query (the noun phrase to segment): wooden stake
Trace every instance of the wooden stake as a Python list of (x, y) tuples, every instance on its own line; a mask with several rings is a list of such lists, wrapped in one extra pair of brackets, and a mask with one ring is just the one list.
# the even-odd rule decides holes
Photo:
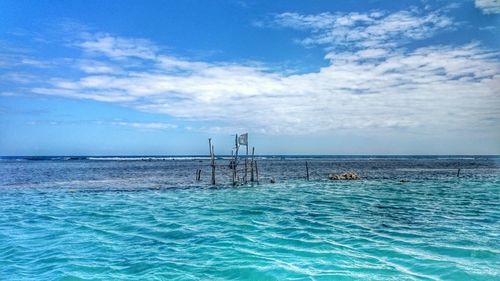
[(307, 160), (305, 164), (306, 166), (306, 180), (309, 181), (309, 171), (308, 162)]
[(233, 175), (233, 186), (237, 185), (236, 184), (237, 178), (237, 169), (238, 153), (239, 149), (238, 140), (238, 136), (236, 133), (235, 140), (235, 154), (234, 158)]
[(209, 155), (211, 158), (212, 154), (212, 151), (211, 138), (208, 139), (209, 143)]
[(211, 142), (211, 138), (209, 138), (209, 149), (211, 160), (211, 166), (212, 170), (211, 177), (211, 184), (214, 185), (215, 185), (215, 160), (214, 151), (214, 147)]
[(257, 161), (254, 162), (255, 166), (256, 180), (258, 184), (259, 181), (258, 170)]
[(461, 169), (459, 168), (457, 172), (457, 177), (459, 177)]
[(213, 144), (211, 149), (212, 157), (212, 184), (214, 185), (216, 184), (215, 175), (215, 171), (216, 167), (215, 162), (215, 149)]
[(248, 170), (247, 164), (248, 154), (248, 144), (247, 142), (246, 149), (245, 165), (244, 183), (245, 182), (246, 184), (247, 180), (247, 176)]
[(253, 182), (254, 182), (254, 152), (255, 148), (253, 146), (252, 148), (252, 156), (251, 160), (250, 164), (251, 162), (250, 168), (251, 166), (251, 176), (250, 181)]
[(199, 181), (201, 180), (201, 172), (202, 170), (201, 169), (197, 169), (197, 171), (196, 180)]

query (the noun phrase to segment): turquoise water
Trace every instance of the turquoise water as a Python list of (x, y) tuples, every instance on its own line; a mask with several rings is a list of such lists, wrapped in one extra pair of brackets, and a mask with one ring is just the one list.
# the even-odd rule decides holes
[[(143, 188), (109, 188), (124, 182), (107, 182), (96, 176), (103, 169), (98, 169), (92, 179), (67, 180), (64, 184), (56, 184), (51, 172), (69, 169), (67, 164), (29, 164), (5, 163), (0, 195), (0, 280), (319, 280), (500, 280), (500, 177), (497, 169), (465, 170), (463, 179), (450, 174), (442, 175), (439, 169), (434, 179), (420, 179), (417, 175), (405, 184), (396, 179), (369, 179), (347, 182), (331, 182), (319, 179), (308, 182), (300, 179), (292, 179), (276, 183), (234, 188), (226, 187), (211, 188), (205, 185), (173, 188), (151, 187), (145, 183), (155, 180), (151, 174), (142, 183)], [(37, 178), (28, 185), (20, 174), (29, 170), (39, 172), (25, 178)]]

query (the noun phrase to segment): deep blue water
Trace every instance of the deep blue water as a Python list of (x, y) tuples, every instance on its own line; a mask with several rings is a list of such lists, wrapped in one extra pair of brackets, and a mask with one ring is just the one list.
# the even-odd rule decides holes
[[(500, 280), (500, 157), (474, 156), (413, 156), (272, 157), (258, 157), (260, 184), (231, 187), (228, 169), (218, 172), (216, 187), (209, 185), (208, 159), (187, 157), (99, 157), (95, 158), (83, 157), (3, 157), (0, 161), (0, 280)], [(328, 181), (327, 174), (354, 170), (364, 178), (359, 181)], [(309, 162), (311, 181), (305, 181), (305, 161)], [(201, 183), (194, 179), (198, 168), (203, 169)], [(219, 165), (228, 162), (219, 158)], [(276, 180), (275, 184), (268, 183), (271, 178)]]

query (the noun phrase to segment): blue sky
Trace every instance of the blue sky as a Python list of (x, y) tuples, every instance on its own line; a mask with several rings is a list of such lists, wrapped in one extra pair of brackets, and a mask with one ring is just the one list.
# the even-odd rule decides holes
[(261, 154), (500, 154), (500, 2), (495, 0), (457, 1), (350, 1), (0, 1), (0, 155), (127, 155), (206, 154), (208, 136), (215, 140), (217, 153), (230, 153), (233, 133), (249, 132), (251, 142)]

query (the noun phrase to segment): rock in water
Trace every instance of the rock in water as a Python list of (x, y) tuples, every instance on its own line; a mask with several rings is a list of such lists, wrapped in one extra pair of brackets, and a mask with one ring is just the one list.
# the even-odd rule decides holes
[(337, 175), (331, 174), (327, 177), (331, 180), (358, 180), (362, 178), (355, 172), (346, 172), (348, 173), (337, 174)]

